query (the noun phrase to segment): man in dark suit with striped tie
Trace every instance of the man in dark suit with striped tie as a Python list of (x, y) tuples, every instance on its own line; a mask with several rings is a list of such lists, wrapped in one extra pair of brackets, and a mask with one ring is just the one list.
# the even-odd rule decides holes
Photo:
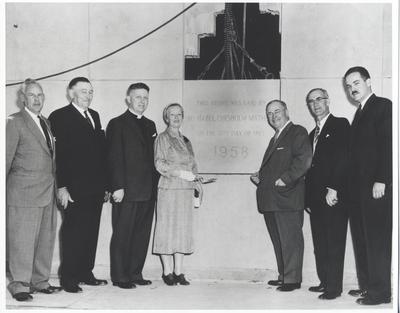
[(349, 96), (358, 106), (354, 119), (351, 126), (348, 181), (350, 212), (350, 223), (354, 246), (359, 289), (349, 291), (351, 295), (360, 297), (356, 302), (363, 305), (373, 305), (391, 302), (391, 272), (392, 220), (392, 102), (388, 99), (376, 96), (372, 91), (370, 74), (365, 68), (358, 66), (349, 69), (344, 76), (344, 82)]
[(350, 125), (346, 118), (341, 118), (331, 115), (329, 107), (330, 101), (327, 91), (321, 88), (316, 88), (309, 91), (306, 97), (306, 102), (309, 110), (316, 122), (316, 126), (309, 135), (313, 150), (313, 157), (311, 167), (306, 176), (306, 205), (310, 210), (310, 219), (317, 272), (320, 284), (309, 288), (312, 292), (320, 292), (319, 299), (334, 299), (341, 295), (343, 286), (343, 271), (348, 218), (347, 206), (345, 200), (348, 141)]
[(106, 191), (106, 159), (105, 134), (101, 126), (99, 115), (96, 111), (89, 108), (93, 97), (93, 89), (89, 80), (84, 77), (78, 77), (71, 80), (68, 86), (68, 90), (72, 100), (70, 104), (53, 112), (49, 117), (56, 140), (57, 155), (56, 159), (57, 169), (58, 198), (64, 210), (63, 221), (61, 231), (61, 265), (60, 272), (61, 284), (65, 291), (75, 293), (83, 290), (77, 284), (82, 283), (95, 286), (108, 284), (106, 280), (98, 280), (93, 274), (102, 206), (108, 195)]
[(57, 225), (57, 214), (55, 200), (55, 164), (54, 159), (55, 153), (53, 137), (48, 120), (41, 115), (45, 97), (42, 87), (38, 82), (28, 79), (23, 84), (20, 91), (25, 108), (7, 118), (6, 135), (6, 193), (7, 215), (7, 251), (10, 279), (8, 288), (13, 296), (17, 301), (28, 301), (32, 299), (31, 292), (38, 292), (49, 294), (60, 291), (60, 287), (50, 286), (49, 282)]

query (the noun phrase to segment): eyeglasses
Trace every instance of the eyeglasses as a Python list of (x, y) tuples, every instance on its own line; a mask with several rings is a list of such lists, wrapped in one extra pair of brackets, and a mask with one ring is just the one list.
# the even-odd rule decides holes
[(323, 100), (329, 99), (326, 97), (317, 97), (314, 101), (314, 99), (307, 100), (307, 102), (306, 102), (308, 105), (316, 103), (320, 103)]

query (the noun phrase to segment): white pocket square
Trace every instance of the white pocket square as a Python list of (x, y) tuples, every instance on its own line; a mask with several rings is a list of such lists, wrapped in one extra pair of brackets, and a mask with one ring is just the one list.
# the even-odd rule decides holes
[(155, 133), (151, 136), (154, 137), (158, 136), (157, 135), (157, 133)]
[(283, 150), (285, 148), (283, 147), (278, 147), (277, 150)]
[(328, 133), (325, 138), (328, 138), (330, 135)]

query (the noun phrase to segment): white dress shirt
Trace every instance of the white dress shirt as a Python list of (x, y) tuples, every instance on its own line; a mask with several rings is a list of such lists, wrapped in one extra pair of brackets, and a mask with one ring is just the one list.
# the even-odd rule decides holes
[[(325, 123), (326, 123), (326, 121), (331, 114), (332, 113), (327, 113), (329, 114), (325, 116), (322, 120), (318, 121), (317, 120), (317, 125), (319, 128), (319, 136), (320, 136)], [(313, 152), (315, 152), (316, 145), (318, 141), (317, 139), (317, 141), (313, 140)]]
[(277, 140), (282, 132), (290, 122), (290, 120), (288, 120), (284, 125), (283, 127), (278, 130), (278, 134), (275, 136), (273, 137), (275, 137), (275, 141)]
[(78, 106), (72, 102), (72, 105), (80, 112), (82, 116), (86, 119), (85, 113), (84, 112), (86, 111), (89, 118), (92, 123), (93, 127), (95, 127), (95, 124), (93, 119), (88, 109), (86, 110), (83, 109)]
[(361, 104), (361, 111), (363, 109), (365, 105), (368, 100), (372, 95), (372, 91), (360, 104)]
[[(27, 113), (28, 111), (28, 113), (31, 117), (35, 123), (38, 127), (44, 138), (46, 139), (46, 137), (40, 124), (40, 120), (39, 120), (38, 116), (40, 116), (40, 114), (38, 115), (35, 114), (25, 107), (26, 108), (24, 108)], [(50, 134), (49, 135), (50, 137)]]

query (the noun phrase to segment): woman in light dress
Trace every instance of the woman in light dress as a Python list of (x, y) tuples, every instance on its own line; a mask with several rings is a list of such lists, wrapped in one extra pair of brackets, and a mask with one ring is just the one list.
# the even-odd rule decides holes
[(157, 137), (155, 143), (155, 167), (161, 175), (159, 182), (156, 215), (156, 221), (153, 248), (153, 253), (160, 255), (163, 267), (163, 273), (162, 278), (165, 283), (170, 286), (178, 284), (185, 285), (191, 284), (186, 279), (182, 270), (184, 256), (193, 253), (194, 249), (193, 226), (194, 196), (194, 189), (202, 194), (201, 183), (196, 181), (198, 171), (191, 143), (180, 131), (184, 116), (184, 109), (180, 104), (174, 103), (167, 106), (163, 112), (163, 118), (168, 128)]

